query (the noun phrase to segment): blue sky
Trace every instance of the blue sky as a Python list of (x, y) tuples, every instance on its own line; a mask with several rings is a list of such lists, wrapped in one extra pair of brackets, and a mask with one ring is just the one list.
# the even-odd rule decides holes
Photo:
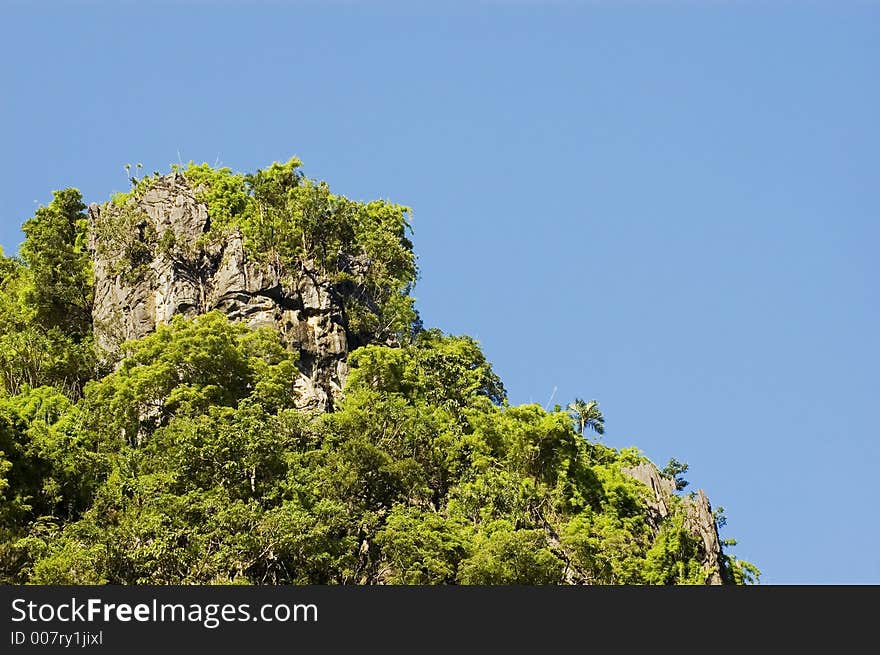
[(729, 518), (721, 536), (739, 539), (734, 553), (759, 565), (765, 583), (880, 583), (877, 390), (880, 365), (877, 249), (880, 244), (880, 84), (880, 5), (872, 2), (575, 2), (391, 3), (203, 2), (64, 2), (42, 12), (22, 2), (4, 3), (0, 77), (0, 243), (10, 255), (23, 239), (18, 226), (57, 189), (74, 185), (92, 202), (126, 188), (125, 163), (163, 171), (176, 161), (218, 162), (244, 172), (298, 154), (310, 176), (326, 179), (334, 191), (358, 199), (385, 198), (411, 206), (422, 277), (415, 292), (425, 324), (477, 337), (505, 383), (512, 402), (567, 403), (576, 396), (598, 399), (607, 417), (606, 443), (618, 447), (636, 445), (661, 465), (673, 456), (690, 463), (691, 488), (702, 487)]

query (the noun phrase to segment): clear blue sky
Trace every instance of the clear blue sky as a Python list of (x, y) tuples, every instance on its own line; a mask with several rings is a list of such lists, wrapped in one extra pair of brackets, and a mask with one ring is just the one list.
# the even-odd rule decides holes
[(672, 455), (691, 464), (688, 479), (726, 509), (728, 523), (721, 535), (740, 540), (733, 552), (759, 565), (765, 583), (880, 583), (878, 373), (880, 369), (878, 279), (880, 240), (880, 4), (869, 2), (503, 1), (474, 4), (314, 2), (59, 3), (44, 12), (17, 2), (3, 4), (0, 81), (0, 242), (11, 255), (22, 239), (19, 226), (55, 189), (76, 185), (90, 202), (127, 188), (124, 163), (165, 171), (173, 161), (218, 162), (244, 172), (298, 154), (308, 175), (328, 180), (335, 191), (357, 199), (387, 198), (414, 207), (415, 242), (422, 274), (416, 293), (425, 324), (478, 337), (515, 402), (566, 403), (576, 396), (598, 399), (606, 415), (608, 444), (639, 447), (661, 465)]

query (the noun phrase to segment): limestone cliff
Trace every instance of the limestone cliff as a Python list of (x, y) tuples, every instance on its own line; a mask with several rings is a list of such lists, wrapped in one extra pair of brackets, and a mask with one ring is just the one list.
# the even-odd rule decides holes
[(183, 176), (174, 172), (158, 179), (140, 198), (130, 200), (122, 207), (111, 204), (89, 206), (94, 262), (95, 295), (93, 317), (96, 342), (109, 361), (117, 358), (121, 343), (145, 336), (177, 314), (191, 316), (218, 310), (253, 327), (270, 326), (278, 330), (286, 346), (299, 351), (298, 407), (327, 412), (340, 392), (347, 373), (346, 359), (352, 344), (347, 333), (342, 298), (334, 285), (304, 263), (294, 275), (280, 271), (279, 267), (250, 260), (245, 250), (241, 234), (234, 232), (219, 239), (207, 239), (211, 217)]

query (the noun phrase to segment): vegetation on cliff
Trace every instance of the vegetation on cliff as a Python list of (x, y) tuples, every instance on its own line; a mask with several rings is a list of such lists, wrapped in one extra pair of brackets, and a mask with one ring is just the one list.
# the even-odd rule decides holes
[[(300, 270), (320, 271), (345, 300), (347, 326), (367, 344), (351, 353), (345, 395), (329, 414), (298, 411), (293, 400), (298, 354), (270, 328), (252, 329), (215, 311), (192, 318), (179, 317), (123, 348), (124, 359), (113, 369), (101, 369), (92, 336), (92, 248), (106, 247), (115, 231), (132, 256), (121, 260), (119, 276), (143, 266), (137, 244), (162, 237), (128, 229), (125, 224), (96, 226), (91, 241), (85, 207), (76, 189), (60, 191), (23, 226), (26, 237), (19, 256), (0, 260), (0, 583), (486, 584), (702, 584), (709, 580), (703, 543), (688, 525), (687, 496), (670, 497), (671, 512), (658, 523), (649, 512), (653, 492), (624, 471), (646, 461), (635, 449), (615, 450), (590, 438), (603, 432), (604, 418), (596, 402), (575, 401), (569, 410), (509, 405), (502, 384), (474, 340), (421, 327), (409, 293), (417, 275), (405, 208), (385, 202), (358, 203), (331, 193), (325, 183), (306, 179), (293, 159), (247, 176), (194, 164), (181, 172), (211, 217), (204, 244), (241, 234), (253, 259), (293, 276)], [(724, 552), (718, 572), (727, 583), (755, 582), (756, 568)], [(145, 178), (111, 202), (120, 221), (138, 213), (138, 199), (156, 178)], [(675, 461), (667, 472), (682, 489), (684, 466)]]
[[(296, 157), (283, 164), (275, 163), (252, 174), (235, 173), (231, 169), (192, 164), (174, 168), (196, 192), (196, 198), (207, 207), (209, 227), (195, 245), (203, 249), (236, 233), (243, 237), (248, 256), (290, 279), (304, 273), (317, 273), (332, 281), (339, 288), (345, 304), (350, 334), (362, 342), (394, 340), (408, 336), (417, 318), (410, 292), (417, 276), (416, 260), (408, 237), (410, 208), (380, 200), (362, 203), (331, 193), (326, 182), (309, 179), (300, 172), (301, 162)], [(96, 248), (108, 248), (119, 259), (121, 275), (135, 273), (146, 264), (144, 254), (157, 247), (172, 252), (180, 245), (170, 229), (160, 236), (151, 230), (138, 201), (162, 177), (157, 173), (134, 181), (131, 192), (115, 195), (97, 226)]]

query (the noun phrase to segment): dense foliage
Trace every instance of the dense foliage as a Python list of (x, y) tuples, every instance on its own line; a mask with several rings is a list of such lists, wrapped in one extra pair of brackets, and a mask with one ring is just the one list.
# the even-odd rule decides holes
[[(686, 526), (686, 497), (672, 497), (673, 512), (657, 529), (645, 509), (650, 490), (621, 469), (645, 461), (635, 449), (619, 451), (588, 439), (587, 429), (601, 435), (605, 420), (595, 401), (576, 400), (567, 410), (508, 405), (503, 387), (475, 341), (418, 327), (408, 292), (417, 272), (410, 242), (405, 237), (407, 209), (386, 203), (354, 203), (301, 176), (296, 159), (247, 176), (192, 165), (183, 173), (198, 190), (212, 220), (208, 239), (239, 229), (267, 265), (315, 267), (350, 288), (354, 324), (374, 341), (352, 353), (344, 397), (331, 414), (308, 414), (293, 408), (297, 358), (271, 329), (252, 330), (216, 311), (193, 319), (178, 318), (124, 348), (125, 357), (112, 372), (97, 369), (89, 322), (92, 287), (84, 206), (76, 190), (61, 191), (27, 223), (20, 259), (0, 256), (0, 551), (0, 583), (509, 584), (704, 584), (701, 543)], [(725, 555), (722, 574), (729, 583), (754, 582), (758, 573), (754, 566)], [(113, 203), (124, 208), (149, 188), (149, 178)], [(383, 342), (387, 334), (398, 335), (392, 346)]]

